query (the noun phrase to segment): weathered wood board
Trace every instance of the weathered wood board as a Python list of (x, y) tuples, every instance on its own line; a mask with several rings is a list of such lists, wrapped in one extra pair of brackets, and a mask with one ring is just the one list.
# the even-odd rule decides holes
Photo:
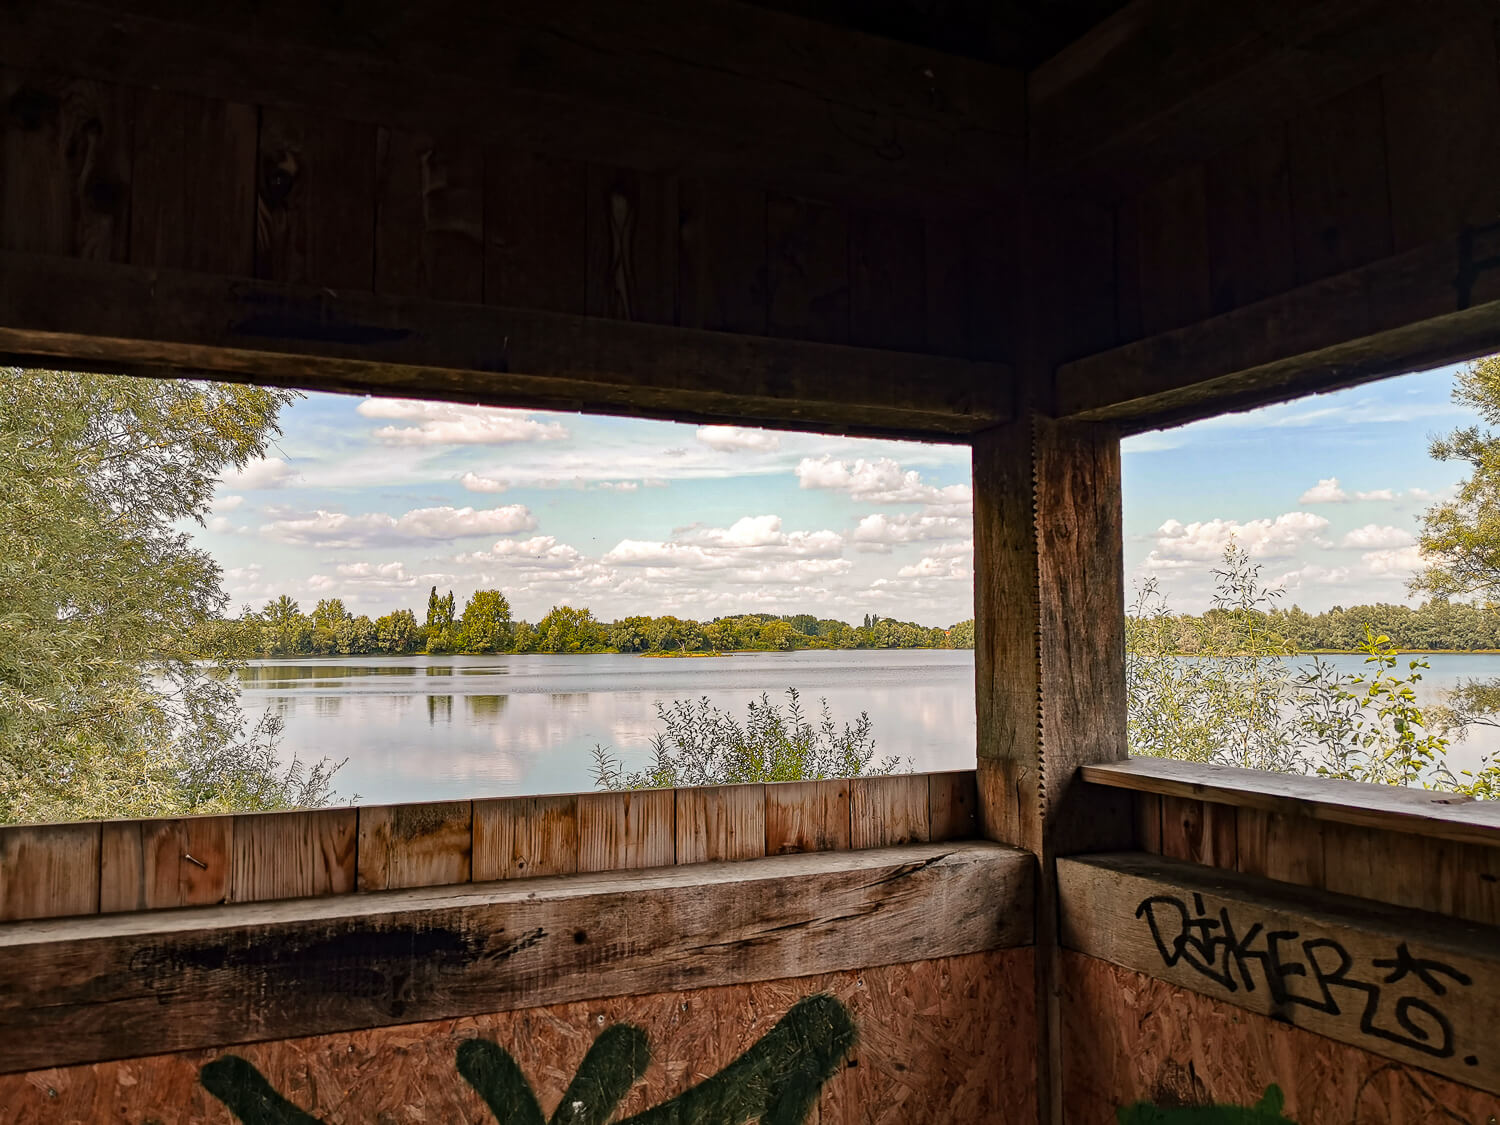
[(986, 842), (772, 857), (768, 859), (483, 885), (12, 924), (0, 929), (0, 1072), (471, 1014), (564, 1001), (766, 979), (984, 951), (1031, 942), (1033, 860), (1016, 850)]
[(1494, 1036), (1500, 1013), (1500, 930), (1203, 867), (1131, 853), (1058, 861), (1062, 940), (1065, 946), (1406, 1064), (1427, 1069), (1465, 1084), (1500, 1093), (1500, 1051)]
[[(1500, 1097), (1397, 1063), (1379, 1055), (1079, 953), (1063, 953), (1063, 1048), (1065, 1119), (1070, 1125), (1142, 1125), (1171, 1122), (1181, 1125), (1287, 1125), (1488, 1125), (1500, 1115)], [(1263, 1102), (1271, 1088), (1283, 1104), (1278, 1116), (1251, 1116), (1245, 1108)]]
[[(622, 1023), (641, 1029), (646, 1045), (643, 1071), (619, 1103), (617, 1114), (566, 1118), (572, 1121), (622, 1120), (681, 1094), (752, 1049), (799, 1003), (820, 996), (833, 999), (852, 1021), (856, 1039), (819, 1092), (805, 1121), (813, 1125), (896, 1125), (998, 1120), (1023, 1122), (1035, 1120), (1032, 1041), (1034, 1032), (1031, 950), (1024, 948), (740, 985), (568, 1003), (504, 1013), (246, 1045), (232, 1051), (289, 1102), (322, 1121), (484, 1122), (494, 1119), (454, 1063), (463, 1043), (482, 1038), (512, 1056), (546, 1114), (554, 1111), (591, 1045), (618, 1041)], [(70, 1122), (151, 1120), (162, 1125), (230, 1124), (235, 1118), (206, 1088), (201, 1076), (230, 1051), (204, 1050), (0, 1076), (0, 1116), (10, 1125), (63, 1125)]]

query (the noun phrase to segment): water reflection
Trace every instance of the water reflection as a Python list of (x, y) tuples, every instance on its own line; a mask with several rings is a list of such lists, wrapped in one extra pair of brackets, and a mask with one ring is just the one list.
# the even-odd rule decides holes
[(285, 720), (284, 751), (306, 758), (348, 758), (336, 781), (340, 793), (373, 802), (584, 790), (593, 785), (591, 750), (596, 743), (611, 746), (633, 766), (646, 763), (650, 736), (659, 730), (654, 704), (705, 696), (743, 720), (746, 703), (765, 692), (778, 702), (787, 686), (799, 687), (809, 720), (819, 721), (817, 698), (826, 697), (838, 722), (853, 722), (862, 709), (871, 713), (878, 753), (910, 757), (917, 769), (964, 768), (974, 761), (973, 666), (968, 652), (813, 652), (784, 654), (749, 654), (714, 660), (657, 660), (626, 656), (527, 656), (357, 658), (254, 662), (239, 678), (246, 710), (255, 715), (269, 707)]

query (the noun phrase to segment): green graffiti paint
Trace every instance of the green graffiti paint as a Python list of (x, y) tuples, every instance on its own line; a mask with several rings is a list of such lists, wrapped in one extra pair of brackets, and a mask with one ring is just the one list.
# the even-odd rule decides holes
[(1117, 1110), (1118, 1125), (1297, 1125), (1283, 1115), (1284, 1098), (1279, 1086), (1271, 1085), (1264, 1092), (1259, 1102), (1249, 1107), (1224, 1105), (1161, 1107), (1145, 1102), (1138, 1102)]
[[(815, 995), (799, 1002), (765, 1035), (719, 1073), (665, 1103), (621, 1121), (617, 1125), (745, 1125), (753, 1120), (765, 1125), (801, 1125), (855, 1042), (855, 1026), (847, 1008), (833, 996)], [(457, 1070), (486, 1103), (499, 1125), (606, 1125), (618, 1105), (649, 1065), (650, 1053), (645, 1033), (633, 1026), (621, 1023), (602, 1032), (588, 1051), (549, 1123), (527, 1078), (512, 1055), (491, 1041), (475, 1038), (458, 1046)], [(323, 1124), (279, 1095), (249, 1061), (228, 1054), (201, 1068), (201, 1084), (247, 1125), (319, 1125)]]

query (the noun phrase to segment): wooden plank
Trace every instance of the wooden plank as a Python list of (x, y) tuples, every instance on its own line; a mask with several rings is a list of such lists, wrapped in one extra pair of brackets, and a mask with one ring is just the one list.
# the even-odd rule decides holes
[(579, 842), (578, 797), (569, 795), (478, 800), (474, 802), (473, 841), (473, 878), (475, 882), (522, 877), (572, 874), (578, 870)]
[(851, 341), (859, 345), (919, 352), (926, 346), (926, 303), (925, 280), (927, 264), (922, 215), (915, 213), (861, 210), (852, 215), (850, 227), (850, 295)]
[(750, 862), (670, 867), (662, 870), (488, 884), (459, 891), (429, 889), (80, 921), (17, 923), (0, 930), (0, 1070), (9, 1072), (155, 1053), (508, 1010), (539, 1005), (787, 977), (958, 955), (1028, 943), (1032, 927), (1032, 862), (997, 844), (949, 845), (776, 857)]
[(1019, 265), (1021, 238), (1020, 218), (1025, 211), (1019, 200), (1009, 199), (982, 210), (945, 206), (931, 208), (926, 212), (923, 240), (925, 248), (926, 345), (934, 353), (982, 358), (1015, 357), (1018, 353), (1018, 300), (1022, 283)]
[(675, 789), (675, 861), (680, 864), (752, 859), (766, 855), (766, 808), (765, 785), (752, 785)]
[(1081, 775), (1088, 783), (1201, 800), (1335, 823), (1349, 824), (1489, 846), (1500, 844), (1500, 808), (1450, 793), (1341, 781), (1155, 758), (1132, 758), (1126, 761), (1085, 765)]
[(1394, 245), (1397, 251), (1414, 248), (1469, 226), (1481, 226), (1500, 218), (1500, 79), (1494, 17), (1469, 26), (1443, 44), (1403, 62), (1382, 76)]
[(129, 247), (132, 173), (128, 95), (120, 86), (55, 77), (27, 70), (0, 69), (0, 103), (6, 110), (0, 117), (0, 248), (70, 256), (95, 261), (124, 261)]
[[(1031, 201), (1026, 217), (1027, 252), (1032, 267), (1027, 278), (1026, 337), (1036, 360), (1048, 373), (1055, 364), (1116, 345), (1120, 326), (1118, 298), (1116, 207), (1097, 200), (1058, 196)], [(1046, 406), (1046, 386), (1038, 369), (1035, 393), (1045, 396), (1039, 401)]]
[(772, 192), (767, 199), (768, 253), (768, 331), (771, 336), (835, 343), (849, 342), (849, 217), (845, 209), (837, 205)]
[[(1407, 1125), (1485, 1123), (1500, 1107), (1493, 1095), (1288, 1024), (1081, 954), (1065, 953), (1064, 1065), (1069, 1076), (1065, 1121), (1112, 1122), (1122, 1110), (1146, 1117), (1216, 1117), (1221, 1121), (1380, 1123)], [(1263, 1106), (1270, 1089), (1284, 1101), (1279, 1114)]]
[(1153, 794), (1138, 794), (1134, 802), (1136, 823), (1135, 846), (1137, 850), (1150, 854), (1163, 855), (1163, 798)]
[(1145, 0), (1124, 6), (1028, 75), (1031, 177), (1042, 191), (1063, 184), (1125, 195), (1174, 170), (1197, 163), (1282, 121), (1303, 116), (1309, 107), (1376, 79), (1403, 59), (1432, 48), (1494, 12), (1483, 0), (1437, 0), (1417, 6), (1397, 0), (1282, 0), (1252, 6), (1206, 5), (1187, 0)]
[(350, 893), (355, 890), (358, 813), (353, 807), (304, 811), (252, 814), (236, 816), (232, 836), (232, 870), (227, 902), (246, 902)]
[(243, 276), (254, 275), (258, 114), (255, 106), (156, 91), (133, 90), (134, 151), (129, 258), (134, 265)]
[(1399, 1061), (1424, 1068), (1468, 1084), (1500, 1093), (1500, 1056), (1490, 1049), (1500, 995), (1500, 931), (1449, 919), (1154, 857), (1119, 854), (1057, 861), (1066, 947)]
[(234, 830), (238, 818), (231, 816), (199, 816), (173, 819), (104, 822), (101, 835), (100, 908), (101, 913), (150, 910), (218, 904), (229, 900), (234, 870)]
[(1139, 250), (1141, 325), (1145, 335), (1153, 335), (1206, 318), (1212, 308), (1205, 168), (1196, 164), (1152, 185), (1139, 198)]
[(1009, 369), (997, 364), (781, 340), (759, 339), (529, 311), (372, 296), (73, 262), (69, 259), (0, 253), (0, 354), (59, 357), (136, 374), (186, 373), (318, 389), (545, 408), (885, 434), (967, 433), (1010, 415)]
[(1143, 334), (1142, 308), (1141, 235), (1142, 201), (1139, 195), (1118, 202), (1114, 212), (1115, 234), (1115, 293), (1117, 341), (1138, 340)]
[(935, 842), (972, 839), (978, 835), (977, 807), (978, 801), (977, 785), (974, 770), (932, 773), (928, 775), (929, 787), (929, 823), (930, 839)]
[(1287, 133), (1285, 125), (1280, 123), (1210, 159), (1204, 172), (1208, 214), (1213, 216), (1208, 232), (1213, 314), (1223, 313), (1295, 287), (1296, 259), (1293, 244), (1290, 184), (1287, 163)]
[(633, 170), (592, 165), (588, 168), (587, 246), (587, 310), (588, 315), (671, 325), (677, 321), (679, 213), (677, 182), (673, 177), (640, 173)]
[(930, 841), (931, 837), (928, 778), (924, 775), (891, 775), (855, 778), (850, 781), (851, 848), (874, 848)]
[(361, 807), (358, 811), (358, 858), (357, 887), (362, 892), (466, 883), (470, 881), (472, 849), (472, 801)]
[(76, 824), (0, 827), (0, 922), (98, 913), (99, 907), (100, 879), (100, 826), (96, 821)]
[(1284, 812), (1240, 807), (1235, 810), (1237, 866), (1242, 873), (1310, 887), (1324, 887), (1324, 843), (1322, 822)]
[(1236, 824), (1235, 809), (1229, 806), (1177, 797), (1162, 797), (1161, 855), (1208, 866), (1234, 869), (1237, 865)]
[(1454, 915), (1467, 920), (1500, 927), (1500, 846), (1489, 847), (1461, 844), (1457, 853), (1455, 897), (1453, 908)]
[(1289, 128), (1289, 162), (1294, 238), (1298, 280), (1305, 283), (1350, 270), (1392, 253), (1392, 240), (1383, 105), (1379, 81), (1371, 81), (1294, 117)]
[(768, 306), (767, 263), (767, 192), (758, 188), (710, 180), (687, 179), (680, 184), (680, 223), (679, 284), (682, 324), (686, 327), (760, 335), (767, 331)]
[(1451, 914), (1454, 910), (1458, 875), (1457, 846), (1449, 841), (1413, 837), (1360, 826), (1332, 823), (1323, 826), (1323, 886), (1329, 891), (1427, 911)]
[(15, 14), (0, 45), (0, 64), (54, 68), (88, 77), (318, 115), (328, 114), (417, 134), (460, 136), (475, 144), (515, 144), (586, 161), (700, 175), (772, 175), (791, 184), (866, 192), (957, 191), (981, 198), (994, 184), (1018, 182), (1024, 159), (1023, 74), (740, 4), (675, 0), (630, 13), (598, 0), (480, 5), (468, 0), (436, 0), (418, 14), (399, 5), (348, 11), (277, 6), (248, 13), (137, 0), (42, 0)]
[(673, 790), (642, 790), (629, 792), (580, 794), (578, 798), (579, 835), (579, 872), (593, 872), (652, 868), (673, 864), (675, 856), (675, 799)]
[(1361, 383), (1403, 371), (1418, 370), (1490, 353), (1500, 339), (1500, 225), (1477, 230), (1320, 281), (1187, 327), (1059, 365), (1054, 381), (1057, 411), (1063, 417), (1117, 422), (1133, 431)]
[(267, 108), (261, 109), (256, 188), (256, 277), (279, 282), (369, 291), (374, 283), (376, 131), (372, 126), (324, 117)]
[(484, 291), (484, 163), (481, 151), (472, 146), (439, 143), (431, 137), (380, 128), (376, 148), (375, 291), (392, 295), (428, 297), (443, 300), (481, 302)]
[(774, 855), (850, 849), (850, 805), (849, 782), (846, 778), (821, 781), (768, 784), (765, 789), (766, 813), (766, 855)]
[(582, 314), (587, 308), (588, 222), (587, 168), (583, 163), (508, 149), (490, 151), (486, 156), (485, 221), (485, 299), (488, 304)]

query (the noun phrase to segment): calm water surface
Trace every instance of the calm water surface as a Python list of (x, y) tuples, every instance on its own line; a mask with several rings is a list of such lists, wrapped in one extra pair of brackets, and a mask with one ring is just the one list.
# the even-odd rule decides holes
[[(348, 760), (336, 779), (340, 796), (370, 803), (578, 791), (593, 788), (591, 749), (597, 742), (609, 746), (632, 766), (645, 764), (650, 736), (660, 729), (654, 705), (705, 696), (743, 721), (746, 704), (765, 692), (780, 700), (787, 687), (796, 687), (815, 720), (818, 697), (827, 698), (838, 723), (853, 721), (862, 709), (871, 715), (878, 753), (908, 757), (916, 770), (969, 768), (975, 760), (973, 653), (970, 651), (822, 651), (744, 654), (712, 659), (650, 659), (631, 655), (359, 658), (254, 661), (241, 676), (246, 712), (275, 711), (285, 719), (284, 753)], [(1462, 679), (1500, 677), (1500, 655), (1429, 655), (1430, 669), (1417, 689), (1420, 703), (1429, 704)], [(1500, 731), (1480, 729), (1450, 754), (1454, 769), (1472, 768), (1482, 754), (1500, 751)], [(1360, 656), (1324, 657), (1342, 671), (1360, 670)]]
[(974, 763), (975, 729), (972, 651), (820, 651), (746, 654), (704, 659), (655, 659), (632, 655), (332, 658), (254, 661), (241, 675), (243, 704), (250, 715), (271, 708), (286, 721), (282, 752), (313, 760), (326, 756), (348, 761), (335, 780), (341, 798), (371, 803), (580, 791), (593, 788), (591, 747), (601, 742), (636, 767), (649, 759), (648, 738), (661, 729), (654, 705), (705, 696), (743, 722), (746, 704), (764, 692), (783, 701), (786, 688), (796, 687), (815, 722), (818, 698), (826, 698), (838, 723), (853, 722), (863, 709), (872, 719), (877, 755), (898, 754), (919, 770), (968, 768)]

